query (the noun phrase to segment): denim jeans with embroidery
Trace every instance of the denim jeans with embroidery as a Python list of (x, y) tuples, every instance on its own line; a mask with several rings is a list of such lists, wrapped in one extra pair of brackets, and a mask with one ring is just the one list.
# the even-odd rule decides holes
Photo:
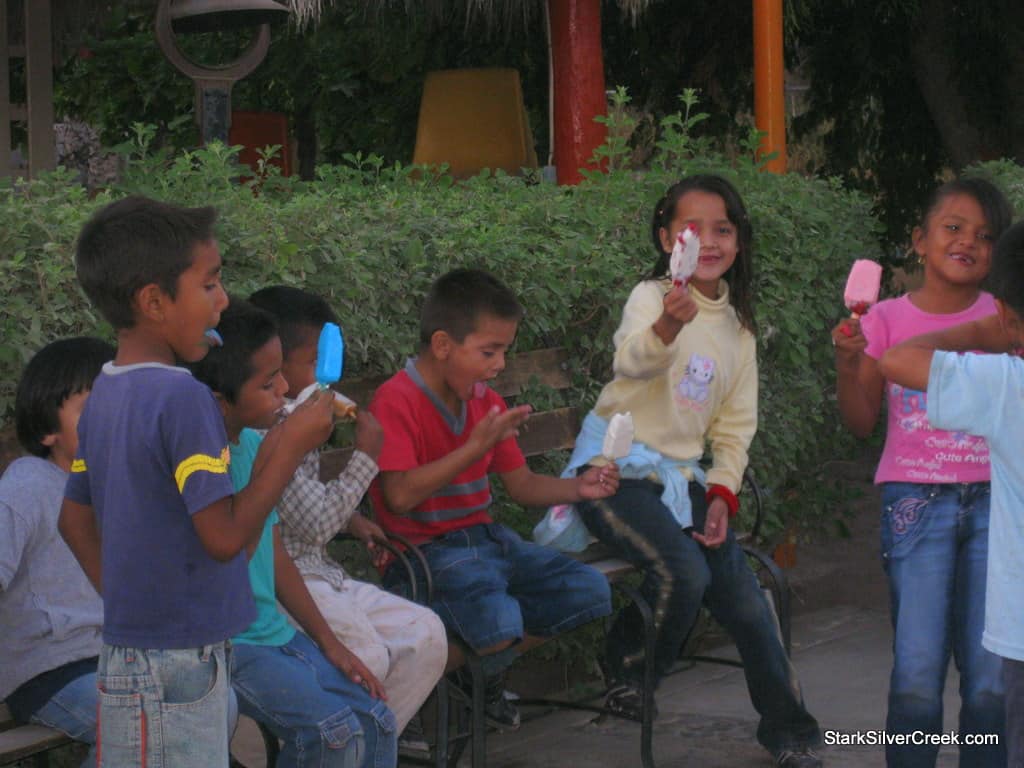
[(276, 767), (359, 768), (393, 768), (397, 760), (396, 719), (384, 702), (370, 697), (367, 691), (330, 663), (316, 645), (303, 632), (296, 632), (290, 641), (281, 646), (268, 646), (237, 643), (232, 647), (232, 684), (238, 695), (240, 712), (264, 724), (283, 742)]
[(97, 750), (99, 768), (123, 768), (143, 765), (147, 768), (187, 768), (228, 765), (229, 693), (225, 642), (194, 649), (141, 649), (102, 645), (97, 678), (100, 707)]
[[(924, 484), (891, 482), (882, 484), (881, 551), (890, 589), (894, 660), (890, 683), (887, 725), (888, 733), (943, 732), (942, 695), (951, 654), (959, 670), (961, 703), (959, 726), (960, 734), (999, 733), (998, 746), (960, 746), (960, 766), (1005, 766), (1006, 758), (1004, 739), (1003, 689), (1000, 658), (982, 647), (988, 543), (990, 484)], [(885, 751), (889, 768), (930, 768), (936, 764), (938, 745), (888, 746)]]
[[(662, 486), (650, 480), (623, 479), (616, 494), (602, 501), (577, 503), (577, 508), (590, 533), (645, 574), (640, 590), (654, 612), (656, 625), (655, 676), (659, 681), (672, 667), (703, 603), (737, 643), (753, 705), (761, 717), (757, 734), (759, 742), (771, 751), (820, 744), (820, 727), (805, 707), (796, 673), (784, 650), (774, 614), (730, 527), (726, 541), (717, 549), (704, 549), (683, 530), (661, 500)], [(606, 663), (610, 683), (629, 683), (639, 687), (642, 679), (643, 635), (641, 618), (632, 603), (617, 616), (607, 638)], [(704, 489), (696, 483), (689, 484), (695, 529), (702, 531), (707, 510)]]

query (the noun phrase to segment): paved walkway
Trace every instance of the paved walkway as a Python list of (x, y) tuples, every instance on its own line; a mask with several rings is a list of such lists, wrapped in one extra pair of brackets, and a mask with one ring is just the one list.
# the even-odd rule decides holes
[[(802, 682), (806, 703), (824, 728), (847, 732), (883, 728), (890, 661), (891, 632), (886, 612), (842, 605), (796, 616), (793, 626), (793, 658)], [(658, 768), (689, 766), (704, 768), (765, 768), (771, 765), (768, 755), (755, 741), (757, 718), (749, 699), (741, 669), (703, 663), (667, 678), (658, 693), (659, 717), (655, 724), (654, 751)], [(527, 721), (517, 733), (491, 735), (488, 742), (488, 768), (565, 768), (572, 765), (593, 768), (625, 768), (639, 765), (639, 726), (610, 718), (596, 725), (591, 713), (561, 710)], [(885, 765), (882, 747), (831, 746), (820, 750), (826, 766), (866, 768)], [(954, 729), (958, 707), (956, 671), (951, 671), (946, 694), (946, 728)], [(944, 768), (956, 765), (956, 751), (944, 747), (937, 765)]]

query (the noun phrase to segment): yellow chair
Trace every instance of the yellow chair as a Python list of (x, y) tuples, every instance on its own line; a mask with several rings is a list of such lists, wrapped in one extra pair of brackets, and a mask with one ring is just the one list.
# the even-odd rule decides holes
[(448, 162), (452, 176), (464, 178), (476, 175), (483, 168), (502, 169), (511, 174), (519, 174), (522, 168), (538, 168), (538, 162), (524, 105), (518, 71), (506, 68), (484, 68), (435, 71), (427, 74), (419, 114), (413, 163), (435, 165)]

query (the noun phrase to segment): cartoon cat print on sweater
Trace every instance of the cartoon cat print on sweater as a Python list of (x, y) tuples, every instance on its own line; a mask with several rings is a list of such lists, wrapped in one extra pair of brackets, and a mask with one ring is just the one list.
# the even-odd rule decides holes
[(679, 383), (676, 388), (677, 399), (681, 405), (687, 406), (697, 410), (703, 410), (710, 396), (710, 384), (714, 377), (715, 367), (715, 360), (695, 353), (688, 360), (686, 373)]

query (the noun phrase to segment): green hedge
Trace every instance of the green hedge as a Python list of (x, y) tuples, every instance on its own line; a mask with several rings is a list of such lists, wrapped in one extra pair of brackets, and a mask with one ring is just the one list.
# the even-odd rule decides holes
[(654, 255), (646, 228), (653, 203), (673, 180), (696, 171), (721, 172), (739, 187), (751, 212), (755, 232), (761, 385), (760, 426), (751, 461), (772, 493), (776, 513), (814, 515), (821, 511), (806, 492), (823, 461), (838, 454), (842, 439), (830, 397), (833, 379), (828, 330), (842, 312), (841, 292), (847, 268), (854, 258), (879, 257), (879, 224), (871, 214), (870, 201), (833, 181), (764, 173), (749, 159), (730, 162), (711, 153), (694, 158), (666, 146), (656, 168), (645, 172), (617, 170), (570, 189), (523, 178), (483, 175), (463, 183), (408, 167), (382, 167), (378, 158), (350, 157), (350, 165), (320, 168), (320, 180), (307, 184), (273, 176), (239, 185), (233, 153), (219, 145), (171, 157), (147, 153), (147, 130), (139, 127), (135, 150), (128, 158), (124, 185), (92, 199), (60, 173), (29, 184), (0, 188), (0, 275), (7, 297), (0, 308), (0, 415), (10, 420), (15, 382), (24, 361), (45, 342), (71, 334), (105, 332), (77, 286), (72, 263), (73, 242), (80, 225), (97, 208), (130, 191), (187, 204), (214, 204), (220, 209), (219, 233), (227, 289), (241, 295), (276, 281), (300, 285), (325, 295), (339, 312), (346, 333), (349, 375), (390, 372), (415, 348), (419, 301), (433, 278), (456, 265), (477, 265), (495, 272), (517, 291), (527, 311), (516, 345), (522, 350), (560, 344), (571, 349), (578, 366), (574, 397), (588, 407), (610, 374), (611, 339), (630, 288), (649, 270)]

